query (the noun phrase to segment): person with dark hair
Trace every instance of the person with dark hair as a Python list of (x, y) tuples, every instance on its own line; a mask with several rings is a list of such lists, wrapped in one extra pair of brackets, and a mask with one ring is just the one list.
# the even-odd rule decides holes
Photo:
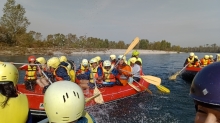
[(0, 114), (1, 118), (0, 119), (0, 123), (30, 123), (32, 122), (32, 118), (29, 111), (28, 99), (27, 99), (26, 95), (22, 94), (20, 94), (17, 92), (16, 85), (18, 82), (18, 80), (19, 74), (17, 69), (13, 64), (9, 63), (5, 63), (1, 62), (0, 65), (0, 108)]
[(195, 119), (195, 123), (219, 123), (220, 121), (220, 98), (219, 93), (220, 95), (220, 88), (219, 90), (220, 84), (220, 62), (215, 62), (205, 67), (199, 72), (198, 72), (193, 81), (191, 87), (190, 91), (190, 95), (193, 99), (195, 104), (196, 114)]

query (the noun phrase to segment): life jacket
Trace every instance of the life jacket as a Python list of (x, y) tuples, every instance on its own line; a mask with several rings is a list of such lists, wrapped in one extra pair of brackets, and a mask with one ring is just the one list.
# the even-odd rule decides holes
[[(16, 97), (11, 97), (8, 101), (5, 107), (4, 108), (0, 107), (0, 123), (26, 123), (26, 122), (28, 118), (28, 113), (29, 109), (28, 100), (26, 96), (27, 95), (22, 94), (18, 94), (18, 96)], [(0, 94), (0, 102), (3, 102), (6, 98), (6, 97)]]
[(213, 63), (215, 61), (212, 59), (210, 59), (210, 63)]
[(37, 66), (32, 66), (32, 68), (29, 64), (28, 67), (28, 68), (25, 75), (25, 80), (32, 80), (37, 79)]
[(129, 65), (125, 64), (124, 65), (120, 65), (118, 66), (118, 70), (120, 70), (121, 68), (122, 72), (120, 75), (120, 72), (117, 76), (117, 77), (124, 86), (128, 83), (128, 78), (131, 77), (131, 71), (132, 73), (131, 68)]
[(98, 77), (98, 67), (100, 66), (97, 66), (97, 67), (93, 69), (94, 68), (91, 68), (90, 75), (90, 82), (93, 83), (94, 83), (94, 81), (93, 76), (95, 79), (95, 81)]
[(81, 73), (82, 71), (86, 72), (90, 69), (84, 67), (83, 65), (80, 65), (80, 70), (77, 72)]
[(105, 75), (103, 75), (105, 78), (105, 80), (103, 81), (108, 82), (116, 82), (116, 79), (114, 75), (110, 72), (103, 68), (102, 67), (103, 73)]
[(210, 65), (210, 63), (209, 59), (205, 59), (203, 58), (200, 60), (202, 65), (205, 66), (207, 66), (209, 63)]
[(66, 69), (68, 75), (70, 76), (69, 70), (66, 66), (60, 65), (54, 70), (54, 72), (53, 73), (55, 77), (56, 81), (64, 80), (63, 79), (63, 78), (56, 75), (56, 70), (60, 67), (62, 67)]
[(69, 72), (70, 77), (72, 82), (75, 82), (75, 71), (71, 69)]

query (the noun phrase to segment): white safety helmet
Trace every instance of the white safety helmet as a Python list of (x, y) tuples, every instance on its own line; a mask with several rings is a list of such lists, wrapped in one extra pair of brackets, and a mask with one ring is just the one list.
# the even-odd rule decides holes
[(194, 56), (195, 55), (192, 51), (190, 54), (190, 56)]
[(195, 56), (196, 59), (198, 59), (198, 56)]
[(59, 81), (50, 85), (46, 91), (45, 95), (44, 96), (44, 105), (47, 116), (49, 120), (49, 122), (54, 122), (58, 123), (63, 122), (70, 122), (74, 121), (78, 119), (82, 116), (85, 106), (85, 99), (82, 90), (77, 84), (70, 81)]
[(110, 57), (111, 60), (115, 60), (116, 59), (116, 55), (111, 54)]
[(213, 58), (213, 55), (210, 55), (209, 58)]
[(92, 58), (90, 61), (90, 63), (95, 63), (99, 61), (95, 58)]
[(126, 56), (124, 56), (124, 58), (123, 55), (119, 55), (118, 58), (118, 59), (122, 59), (122, 58), (122, 56), (124, 61), (126, 61)]
[(205, 55), (204, 57), (205, 59), (209, 59), (209, 55)]
[(81, 64), (84, 66), (88, 66), (88, 60), (87, 59), (83, 59)]
[(105, 66), (103, 67), (111, 66), (111, 62), (109, 60), (105, 60), (103, 64)]
[(101, 57), (99, 56), (94, 57), (98, 60), (96, 61), (100, 61), (101, 59)]

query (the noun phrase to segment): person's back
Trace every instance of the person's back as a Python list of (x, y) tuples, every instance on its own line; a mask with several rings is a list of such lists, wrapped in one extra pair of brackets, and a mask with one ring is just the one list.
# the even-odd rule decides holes
[(220, 95), (220, 88), (219, 90), (220, 84), (220, 62), (216, 62), (205, 67), (199, 72), (197, 74), (193, 80), (191, 85), (190, 94), (190, 95), (193, 99), (195, 105), (196, 115), (195, 119), (195, 123), (219, 123), (220, 121), (220, 98), (219, 93)]
[(18, 82), (18, 78), (19, 74), (17, 68), (13, 65), (9, 63), (0, 63), (0, 106), (0, 114), (1, 118), (0, 119), (0, 123), (19, 123), (32, 122), (31, 116), (29, 110), (28, 100), (26, 96), (26, 95), (18, 93), (15, 86)]
[(60, 62), (60, 61), (57, 57), (54, 57), (50, 58), (47, 62), (47, 64), (51, 72), (53, 72), (53, 73), (55, 77), (56, 81), (65, 80), (66, 80), (70, 81), (71, 79), (69, 75), (69, 71), (67, 67), (68, 65), (68, 63), (64, 62)]

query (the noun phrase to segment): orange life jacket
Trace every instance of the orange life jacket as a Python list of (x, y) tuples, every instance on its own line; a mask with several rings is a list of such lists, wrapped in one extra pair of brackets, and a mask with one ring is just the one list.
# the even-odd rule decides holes
[(127, 85), (128, 81), (128, 78), (131, 77), (131, 71), (132, 73), (131, 68), (129, 65), (125, 64), (122, 65), (118, 65), (118, 70), (120, 71), (121, 69), (121, 73), (118, 74), (117, 77), (124, 86)]
[(209, 64), (210, 64), (210, 60), (209, 59), (205, 59), (203, 58), (199, 61), (201, 61), (201, 65), (206, 66)]

